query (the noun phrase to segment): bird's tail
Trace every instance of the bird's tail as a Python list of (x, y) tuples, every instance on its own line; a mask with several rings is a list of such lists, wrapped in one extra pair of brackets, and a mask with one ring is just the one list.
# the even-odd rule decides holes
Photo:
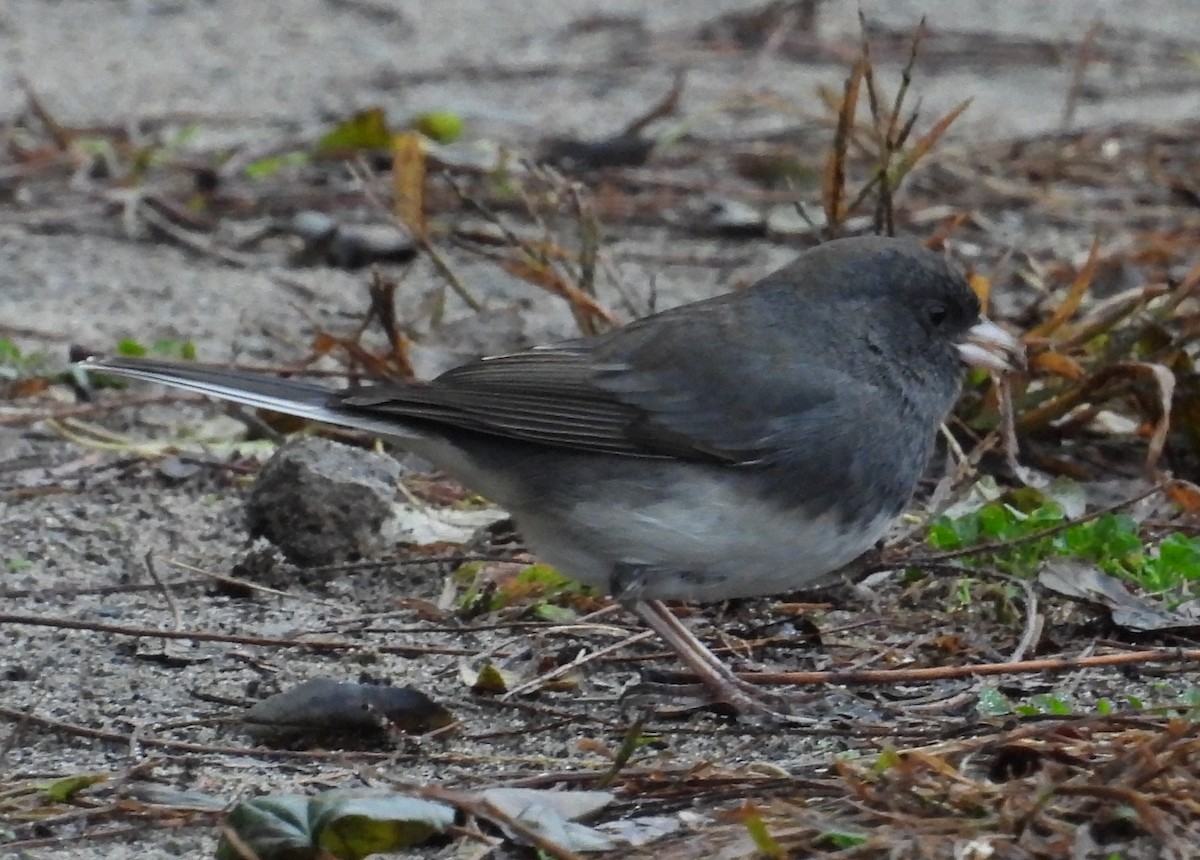
[(386, 420), (337, 407), (334, 391), (315, 383), (279, 377), (275, 375), (200, 364), (135, 357), (98, 357), (85, 360), (80, 365), (86, 372), (124, 377), (161, 384), (220, 399), (316, 421), (396, 438), (418, 438), (422, 435), (395, 420)]

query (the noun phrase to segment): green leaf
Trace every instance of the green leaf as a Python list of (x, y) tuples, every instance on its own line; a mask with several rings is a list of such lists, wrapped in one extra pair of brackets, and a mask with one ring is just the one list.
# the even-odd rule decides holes
[(147, 355), (148, 349), (136, 340), (129, 338), (125, 338), (118, 342), (117, 347), (117, 353), (122, 356), (141, 357)]
[[(319, 854), (309, 822), (309, 798), (299, 795), (271, 795), (253, 799), (237, 805), (226, 818), (225, 824), (263, 860), (314, 860)], [(242, 860), (243, 854), (222, 835), (216, 851), (217, 860)]]
[(1063, 716), (1072, 714), (1072, 709), (1068, 703), (1057, 696), (1050, 694), (1041, 694), (1032, 697), (1031, 701), (1035, 709), (1035, 713), (1038, 713)]
[(0, 379), (18, 380), (24, 377), (33, 377), (47, 372), (45, 355), (37, 352), (25, 353), (11, 340), (4, 338), (0, 338)]
[(178, 357), (187, 360), (194, 360), (196, 355), (195, 343), (190, 340), (181, 341), (168, 338), (161, 338), (154, 341), (148, 351), (154, 354), (174, 358)]
[[(533, 564), (524, 568), (508, 581), (501, 582), (491, 597), (489, 609), (494, 611), (515, 605), (534, 603), (536, 612), (542, 612), (545, 604), (567, 595), (582, 593), (584, 586), (566, 577), (555, 568), (544, 564)], [(553, 609), (548, 612), (553, 615)]]
[(579, 617), (577, 612), (569, 607), (560, 606), (555, 604), (542, 602), (534, 606), (533, 615), (540, 620), (561, 624), (573, 622)]
[(167, 145), (171, 149), (177, 150), (182, 148), (193, 139), (196, 137), (200, 130), (200, 125), (193, 123), (184, 125)]
[(901, 757), (899, 752), (894, 748), (889, 745), (884, 748), (878, 756), (872, 768), (876, 772), (884, 772), (893, 768), (901, 763)]
[(1013, 713), (1013, 705), (1000, 691), (993, 687), (983, 687), (978, 694), (977, 709), (982, 716), (989, 717), (1005, 716)]
[(819, 839), (829, 845), (836, 850), (848, 849), (865, 844), (868, 840), (868, 836), (861, 834), (844, 831), (826, 831), (820, 835)]
[[(1083, 512), (1085, 501), (1076, 483), (1064, 482), (1039, 490), (1023, 488), (993, 496), (993, 500), (974, 508), (975, 498), (950, 508), (961, 513), (937, 518), (930, 526), (926, 541), (937, 550), (955, 550), (993, 541), (1006, 542), (1025, 538), (1020, 544), (962, 559), (965, 565), (987, 565), (1015, 575), (1030, 575), (1047, 557), (1064, 556), (1090, 561), (1107, 574), (1132, 580), (1144, 589), (1157, 592), (1176, 591), (1179, 601), (1193, 595), (1191, 583), (1200, 583), (1200, 537), (1172, 533), (1162, 538), (1156, 547), (1145, 543), (1138, 523), (1125, 514), (1107, 514), (1082, 523), (1076, 523), (1049, 536), (1031, 542), (1027, 537), (1062, 524), (1068, 516), (1077, 517)], [(960, 589), (958, 600), (967, 601), (969, 593)], [(977, 496), (985, 494), (979, 486)]]
[(454, 824), (456, 810), (446, 804), (403, 795), (339, 796), (335, 791), (313, 798), (310, 813), (319, 846), (342, 860), (360, 860), (372, 854), (397, 851), (424, 843)]
[(978, 513), (979, 526), (982, 534), (994, 540), (1004, 539), (1015, 536), (1013, 528), (1015, 511), (1003, 504), (995, 502), (983, 506)]
[(509, 686), (503, 672), (492, 663), (487, 663), (479, 669), (471, 683), (472, 689), (477, 692), (500, 693), (508, 692)]
[(484, 593), (478, 581), (479, 573), (484, 567), (484, 562), (469, 562), (459, 566), (453, 573), (452, 577), (456, 583), (466, 584), (467, 586), (462, 595), (457, 599), (456, 604), (460, 610), (472, 612), (481, 609), (480, 603)]
[(556, 589), (576, 584), (555, 568), (544, 564), (533, 564), (524, 568), (517, 574), (516, 581), (523, 583), (540, 585), (547, 589)]
[(1174, 575), (1179, 579), (1191, 581), (1200, 578), (1200, 539), (1176, 533), (1170, 535), (1163, 539), (1158, 548), (1158, 563), (1164, 571)]
[(965, 545), (967, 541), (957, 526), (966, 521), (967, 517), (956, 521), (952, 521), (945, 517), (940, 517), (932, 523), (929, 529), (927, 540), (932, 547), (938, 550), (945, 551), (958, 549)]
[[(289, 795), (264, 796), (240, 804), (230, 812), (225, 824), (262, 860), (311, 860), (331, 856), (344, 860), (360, 860), (371, 854), (398, 851), (420, 844), (451, 826), (455, 817), (455, 810), (448, 805), (400, 794), (362, 794), (332, 790), (312, 797)], [(216, 851), (217, 860), (241, 860), (242, 854), (223, 836)]]
[(453, 142), (462, 136), (465, 126), (463, 119), (457, 114), (447, 111), (430, 111), (419, 114), (413, 118), (412, 127), (422, 134), (438, 143), (445, 144)]
[(317, 151), (323, 153), (334, 153), (347, 150), (386, 149), (391, 145), (392, 135), (388, 126), (385, 113), (382, 108), (375, 107), (357, 113), (333, 128), (320, 139), (317, 145)]
[(21, 361), (22, 355), (21, 351), (14, 342), (6, 338), (0, 338), (0, 364), (17, 363)]
[(303, 152), (296, 151), (262, 158), (247, 164), (244, 169), (244, 174), (251, 179), (266, 179), (285, 169), (302, 167), (309, 162), (309, 156)]
[(111, 154), (113, 150), (112, 142), (108, 139), (103, 137), (97, 137), (77, 136), (72, 139), (72, 146), (77, 147), (83, 152), (88, 155), (95, 156), (105, 156)]
[(67, 801), (77, 794), (93, 785), (106, 781), (109, 776), (101, 774), (86, 774), (67, 777), (39, 786), (41, 792), (51, 801), (60, 803)]
[(1190, 708), (1195, 708), (1200, 707), (1200, 688), (1191, 687), (1180, 694), (1179, 699), (1180, 703)]
[(968, 372), (966, 382), (966, 387), (971, 388), (978, 387), (990, 379), (990, 375), (987, 370), (979, 368), (973, 368)]
[(787, 853), (769, 832), (765, 824), (759, 815), (750, 814), (745, 816), (744, 823), (747, 830), (759, 853), (763, 856), (772, 860), (786, 860)]

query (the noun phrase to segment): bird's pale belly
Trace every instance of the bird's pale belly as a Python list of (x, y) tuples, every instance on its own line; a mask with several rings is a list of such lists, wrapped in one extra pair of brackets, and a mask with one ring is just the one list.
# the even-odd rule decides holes
[(610, 593), (618, 570), (643, 570), (630, 597), (638, 599), (675, 599), (704, 602), (781, 593), (800, 587), (848, 563), (871, 547), (885, 532), (893, 516), (883, 512), (853, 530), (833, 512), (816, 517), (781, 507), (774, 501), (749, 498), (718, 477), (701, 475), (689, 476), (686, 487), (677, 487), (669, 496), (634, 506), (613, 504), (614, 495), (604, 494), (602, 499), (575, 502), (566, 516), (556, 517), (543, 510), (530, 517), (516, 513), (517, 526), (534, 553), (569, 576)]

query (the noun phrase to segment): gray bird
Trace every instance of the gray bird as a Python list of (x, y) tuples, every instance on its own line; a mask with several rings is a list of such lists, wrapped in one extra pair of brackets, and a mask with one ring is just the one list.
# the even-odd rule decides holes
[(428, 382), (390, 383), (340, 390), (264, 374), (139, 358), (90, 359), (84, 369), (165, 384), (223, 399), (383, 436), (429, 461), (509, 511), (532, 552), (564, 573), (612, 595), (662, 636), (718, 698), (744, 711), (773, 711), (762, 694), (727, 668), (665, 607), (663, 600), (717, 601), (792, 591), (848, 563), (872, 546), (906, 505), (929, 458), (937, 429), (959, 394), (964, 363), (1002, 372), (1021, 359), (1021, 343), (981, 315), (979, 302), (965, 280), (939, 255), (908, 241), (877, 237), (831, 240), (746, 289), (666, 310), (605, 334), (472, 361)]

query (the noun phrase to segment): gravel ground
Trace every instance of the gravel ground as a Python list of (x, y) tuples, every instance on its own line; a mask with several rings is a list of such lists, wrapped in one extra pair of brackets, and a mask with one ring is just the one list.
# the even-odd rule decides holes
[[(110, 795), (137, 798), (145, 786), (199, 793), (225, 803), (248, 795), (400, 781), (466, 786), (549, 772), (602, 772), (632, 717), (617, 697), (638, 680), (647, 654), (660, 669), (673, 665), (651, 641), (588, 667), (576, 685), (512, 708), (473, 696), (459, 677), (462, 664), (499, 652), (520, 672), (547, 654), (612, 644), (630, 632), (614, 614), (583, 630), (492, 628), (429, 616), (445, 589), (447, 564), (381, 566), (317, 582), (283, 568), (281, 593), (241, 594), (205, 575), (245, 571), (255, 564), (242, 509), (248, 476), (227, 453), (199, 455), (201, 466), (180, 477), (160, 457), (80, 443), (40, 425), (0, 428), (0, 478), (8, 488), (38, 484), (43, 490), (0, 496), (4, 623), (0, 621), (0, 708), (39, 715), (28, 725), (8, 716), (0, 736), (0, 772), (13, 784), (80, 773), (104, 774), (128, 787)], [(0, 122), (24, 114), (26, 82), (59, 121), (70, 126), (205, 118), (197, 148), (262, 127), (303, 135), (356, 108), (381, 104), (395, 116), (432, 108), (456, 111), (496, 139), (525, 144), (550, 132), (592, 137), (612, 133), (663, 95), (677, 66), (689, 67), (684, 112), (738, 92), (764, 91), (802, 98), (820, 84), (839, 86), (856, 48), (855, 3), (829, 2), (817, 16), (826, 52), (807, 61), (760, 52), (701, 50), (692, 39), (699, 26), (742, 2), (690, 2), (593, 4), (574, 0), (510, 4), (463, 0), (416, 4), (371, 0), (154, 2), (6, 0), (0, 13)], [(210, 360), (284, 361), (301, 355), (314, 329), (346, 330), (363, 308), (363, 275), (317, 268), (292, 273), (300, 292), (262, 270), (236, 267), (119, 229), (78, 229), (54, 199), (8, 199), (0, 203), (0, 335), (65, 365), (67, 343), (109, 345), (125, 337), (191, 339)], [(1125, 24), (1128, 3), (883, 3), (862, 3), (873, 20), (907, 30), (923, 10), (936, 30), (993, 33), (994, 41), (1077, 40), (1095, 19), (1128, 34), (1128, 49), (1094, 67), (1072, 121), (1076, 127), (1138, 121), (1167, 125), (1197, 115), (1200, 78), (1136, 47), (1147, 34), (1161, 40), (1194, 30), (1194, 8), (1184, 0), (1140, 4), (1136, 26)], [(218, 720), (264, 694), (319, 675), (382, 680), (428, 691), (463, 721), (460, 732), (435, 740), (401, 740), (364, 753), (259, 753), (237, 727)], [(955, 132), (959, 144), (1055, 131), (1072, 77), (1072, 51), (1051, 61), (930, 63), (917, 82), (929, 118), (972, 96), (976, 101)], [(614, 228), (607, 243), (622, 281), (644, 298), (651, 283), (663, 304), (688, 300), (761, 275), (794, 253), (785, 241), (682, 240), (665, 228)], [(858, 742), (835, 734), (764, 731), (701, 711), (652, 726), (659, 741), (639, 762), (673, 768), (809, 772)], [(150, 813), (145, 828), (115, 815), (111, 837), (73, 840), (67, 823), (20, 834), (64, 839), (21, 851), (28, 858), (145, 858), (210, 856), (216, 837), (212, 826), (168, 827)], [(463, 326), (464, 352), (571, 334), (571, 316), (557, 303), (473, 257), (451, 250), (452, 263), (494, 309), (522, 304), (518, 332)], [(105, 414), (104, 427), (143, 440), (175, 440), (200, 431), (229, 434), (219, 407), (172, 401)], [(127, 634), (131, 628), (199, 631), (269, 639), (336, 638), (347, 647), (333, 651), (209, 639), (162, 640)], [(414, 309), (438, 280), (423, 262), (408, 274), (401, 304)], [(768, 667), (820, 668), (822, 657), (784, 651), (763, 658)], [(854, 622), (872, 607), (855, 602), (821, 617), (822, 628)], [(861, 704), (835, 697), (815, 709), (852, 722)], [(730, 267), (660, 262), (667, 256), (736, 259)], [(698, 119), (703, 132), (734, 132), (725, 116)], [(106, 813), (80, 815), (80, 830), (105, 830)], [(1070, 245), (1086, 249), (1092, 234), (1066, 225)], [(737, 625), (767, 610), (756, 602), (733, 613)], [(883, 52), (878, 68), (894, 73), (904, 56)], [(45, 395), (45, 404), (73, 402), (63, 386)], [(468, 308), (451, 301), (447, 319), (469, 320)], [(428, 856), (460, 857), (458, 844), (428, 850)]]

